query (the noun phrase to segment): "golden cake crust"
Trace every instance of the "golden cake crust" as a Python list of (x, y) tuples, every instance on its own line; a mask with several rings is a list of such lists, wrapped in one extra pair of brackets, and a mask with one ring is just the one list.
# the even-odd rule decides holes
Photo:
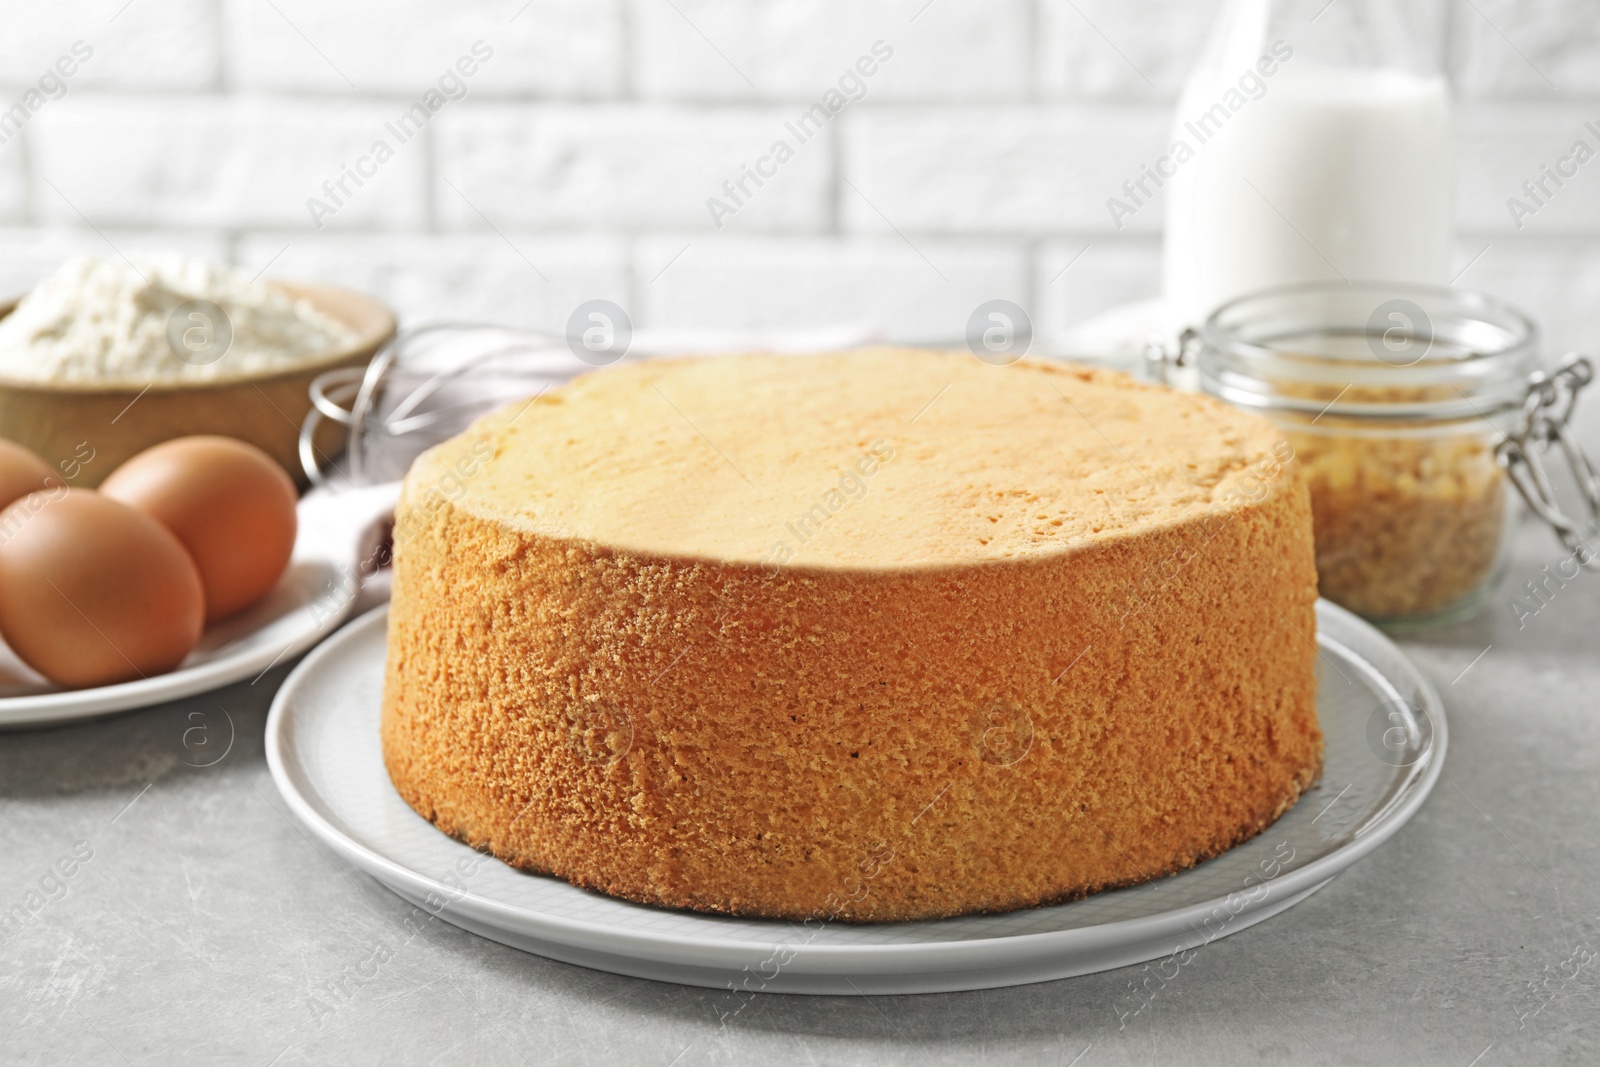
[(998, 911), (1057, 901), (1182, 870), (1260, 832), (1294, 803), (1320, 770), (1321, 738), (1315, 715), (1314, 574), (1308, 495), (1275, 429), (1212, 401), (1150, 388), (1118, 374), (1027, 362), (996, 369), (967, 358), (884, 349), (833, 357), (762, 357), (650, 364), (595, 373), (531, 405), (513, 405), (422, 457), (410, 473), (399, 509), (382, 728), (384, 757), (400, 796), (442, 830), (521, 867), (639, 902), (747, 915), (875, 921)]

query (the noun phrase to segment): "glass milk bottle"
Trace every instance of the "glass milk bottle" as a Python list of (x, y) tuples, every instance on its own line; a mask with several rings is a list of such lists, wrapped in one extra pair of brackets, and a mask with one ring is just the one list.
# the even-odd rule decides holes
[(1164, 285), (1167, 305), (1181, 325), (1195, 325), (1220, 304), (1248, 291), (1293, 282), (1379, 280), (1448, 285), (1453, 228), (1454, 160), (1450, 100), (1442, 68), (1445, 37), (1444, 0), (1229, 0), (1178, 105), (1167, 162)]

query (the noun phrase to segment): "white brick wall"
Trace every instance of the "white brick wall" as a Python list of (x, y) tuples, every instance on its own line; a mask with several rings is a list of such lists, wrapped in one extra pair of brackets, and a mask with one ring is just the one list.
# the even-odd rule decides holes
[[(1600, 130), (1600, 101), (1572, 102), (1553, 100), (1540, 102), (1480, 103), (1463, 106), (1458, 120), (1459, 168), (1458, 224), (1465, 230), (1491, 232), (1518, 231), (1506, 202), (1512, 196), (1534, 205), (1522, 190), (1523, 183), (1541, 178), (1541, 165), (1555, 166), (1580, 137), (1594, 150), (1600, 150), (1600, 137), (1584, 128), (1590, 121)], [(1600, 159), (1580, 167), (1578, 176), (1559, 189), (1547, 180), (1546, 188), (1554, 193), (1533, 217), (1522, 217), (1521, 233), (1553, 235), (1571, 232), (1600, 233)]]
[[(26, 129), (35, 179), (34, 209), (41, 222), (71, 225), (87, 220), (98, 226), (162, 226), (176, 229), (272, 226), (291, 228), (311, 225), (306, 199), (325, 196), (321, 183), (340, 176), (340, 164), (354, 164), (400, 108), (372, 103), (236, 96), (84, 96), (49, 104)], [(426, 218), (425, 176), (429, 165), (427, 145), (413, 142), (398, 146), (394, 157), (346, 201), (326, 224), (331, 227), (421, 228)]]
[[(774, 108), (694, 107), (673, 104), (599, 105), (476, 105), (470, 101), (439, 116), (437, 215), (446, 227), (472, 229), (512, 225), (562, 230), (631, 231), (684, 227), (714, 228), (705, 200), (722, 194), (722, 182), (739, 177), (741, 164), (753, 164), (783, 132), (788, 112)], [(746, 183), (753, 194), (724, 227), (781, 229), (815, 233), (826, 227), (833, 153), (826, 137), (806, 143), (762, 188)]]
[(375, 294), (416, 321), (445, 318), (487, 319), (530, 328), (550, 328), (563, 322), (574, 307), (588, 299), (607, 298), (627, 307), (631, 302), (629, 251), (624, 241), (607, 238), (549, 238), (509, 230), (505, 234), (341, 235), (276, 232), (245, 234), (236, 244), (235, 259), (253, 270), (267, 269), (270, 274), (347, 286)]
[[(1119, 233), (1105, 213), (1105, 199), (1165, 142), (1171, 106), (1220, 0), (451, 0), (94, 0), (58, 5), (0, 2), (0, 111), (12, 103), (79, 40), (94, 53), (0, 153), (0, 289), (18, 292), (71, 251), (176, 247), (295, 277), (337, 280), (379, 293), (410, 319), (464, 315), (557, 329), (578, 301), (601, 296), (623, 303), (640, 326), (797, 329), (858, 322), (904, 338), (954, 337), (975, 303), (1001, 295), (1031, 308), (1043, 334), (1159, 289), (1160, 209), (1143, 210)], [(1553, 347), (1600, 346), (1600, 160), (1590, 164), (1519, 232), (1504, 202), (1600, 118), (1600, 3), (1595, 0), (1450, 0), (1449, 62), (1460, 101), (1460, 257), (1463, 279), (1521, 302), (1543, 316)], [(790, 134), (785, 128), (881, 42), (894, 53), (842, 88), (854, 99), (717, 228), (705, 201)], [(382, 139), (395, 153), (318, 228), (305, 202)], [(480, 41), (484, 51), (420, 134), (402, 144), (387, 128)]]
[(1039, 248), (1035, 263), (1035, 303), (1033, 312), (1040, 335), (1046, 337), (1062, 334), (1068, 327), (1108, 308), (1161, 295), (1161, 243), (1158, 237), (1109, 237), (1096, 235), (1079, 238), (1051, 240)]
[(997, 296), (1025, 303), (1029, 291), (1027, 258), (1004, 243), (920, 239), (914, 248), (897, 237), (804, 238), (781, 241), (737, 237), (713, 238), (687, 233), (674, 237), (643, 242), (637, 251), (640, 264), (664, 264), (657, 278), (642, 280), (640, 306), (645, 322), (670, 327), (702, 326), (803, 328), (832, 323), (881, 327), (889, 336), (916, 339), (960, 339), (972, 307)]
[(221, 72), (217, 9), (213, 0), (163, 0), (156, 4), (118, 0), (87, 0), (69, 5), (32, 3), (12, 0), (3, 4), (4, 32), (0, 34), (0, 78), (8, 88), (31, 83), (79, 40), (93, 53), (69, 79), (74, 91), (85, 89), (189, 90), (203, 91), (216, 89)]
[(19, 150), (8, 151), (0, 147), (0, 220), (7, 222), (20, 222), (25, 220), (29, 214), (27, 177), (22, 154)]
[[(1128, 177), (1138, 175), (1140, 163), (1159, 157), (1167, 143), (1168, 113), (1161, 107), (1077, 106), (911, 108), (903, 106), (846, 114), (844, 221), (850, 230), (871, 232), (895, 228), (920, 232), (999, 233), (1020, 237), (1112, 228), (1105, 202)], [(1145, 231), (1160, 226), (1156, 210), (1137, 214), (1127, 227)]]
[(635, 3), (639, 69), (637, 84), (642, 95), (661, 98), (743, 100), (751, 99), (814, 100), (878, 43), (889, 56), (866, 81), (869, 100), (959, 101), (1020, 99), (1029, 91), (1032, 10), (1027, 0), (825, 0), (673, 0)]
[(1221, 6), (1219, 0), (1145, 0), (1136, 4), (1120, 0), (1039, 0), (1039, 87), (1052, 99), (1092, 98), (1110, 100), (1174, 100), (1195, 60), (1198, 43), (1204, 39)]
[(481, 40), (489, 56), (466, 81), (472, 94), (603, 98), (616, 95), (622, 83), (620, 42), (621, 0), (535, 0), (517, 15), (520, 5), (480, 0), (393, 0), (387, 3), (288, 0), (223, 0), (224, 54), (231, 84), (242, 89), (291, 92), (419, 95)]
[(1455, 12), (1457, 31), (1453, 37), (1457, 91), (1470, 98), (1546, 98), (1554, 96), (1600, 96), (1600, 19), (1594, 3), (1581, 0), (1473, 0)]
[(1460, 244), (1457, 255), (1458, 266), (1465, 267), (1472, 257), (1482, 253), (1457, 284), (1509, 296), (1535, 317), (1545, 334), (1547, 353), (1553, 356), (1575, 349), (1600, 357), (1600, 257), (1591, 238), (1539, 238), (1496, 234)]

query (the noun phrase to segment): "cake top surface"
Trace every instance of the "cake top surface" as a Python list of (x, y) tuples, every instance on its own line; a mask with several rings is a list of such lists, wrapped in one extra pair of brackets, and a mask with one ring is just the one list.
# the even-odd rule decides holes
[(804, 568), (907, 567), (1035, 558), (1243, 506), (1233, 488), (1270, 458), (1281, 436), (1273, 425), (1206, 397), (1146, 385), (1120, 373), (1034, 360), (994, 367), (965, 354), (879, 348), (809, 356), (762, 354), (638, 363), (591, 373), (533, 399), (509, 404), (418, 459), (406, 480), (406, 498), (414, 502), (433, 490), (473, 515), (532, 532), (641, 553)]

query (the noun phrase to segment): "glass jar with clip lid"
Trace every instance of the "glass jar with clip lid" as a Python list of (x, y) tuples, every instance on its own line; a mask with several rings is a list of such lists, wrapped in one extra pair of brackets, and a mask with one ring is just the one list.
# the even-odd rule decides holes
[(1320, 594), (1391, 630), (1452, 622), (1478, 611), (1491, 597), (1505, 559), (1513, 487), (1586, 563), (1582, 523), (1560, 507), (1544, 458), (1559, 454), (1571, 468), (1593, 525), (1600, 516), (1600, 480), (1568, 428), (1577, 395), (1594, 377), (1589, 359), (1569, 354), (1552, 373), (1540, 368), (1538, 329), (1528, 316), (1504, 301), (1471, 291), (1392, 283), (1311, 282), (1251, 292), (1219, 307), (1170, 354), (1151, 350), (1156, 376), (1165, 381), (1171, 365), (1194, 366), (1202, 391), (1271, 419), (1283, 429), (1311, 493)]

